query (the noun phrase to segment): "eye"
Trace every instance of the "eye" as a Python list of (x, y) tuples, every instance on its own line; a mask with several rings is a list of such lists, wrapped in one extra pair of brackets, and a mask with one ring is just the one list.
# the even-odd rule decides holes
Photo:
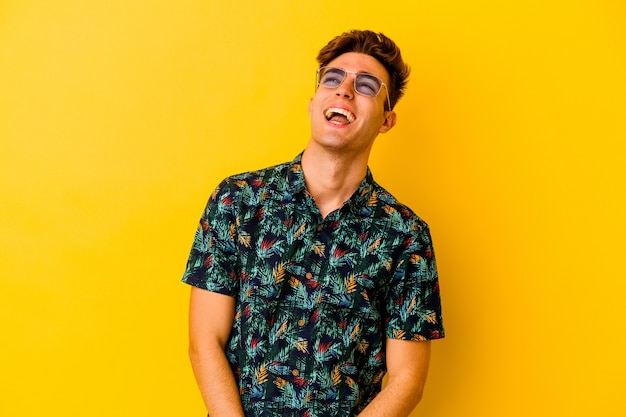
[(339, 86), (343, 81), (345, 77), (345, 73), (342, 70), (330, 68), (325, 70), (320, 77), (320, 85), (324, 87), (331, 88), (335, 88)]
[(375, 77), (371, 75), (367, 74), (358, 74), (356, 81), (356, 90), (360, 93), (367, 96), (376, 96), (381, 88), (381, 82)]

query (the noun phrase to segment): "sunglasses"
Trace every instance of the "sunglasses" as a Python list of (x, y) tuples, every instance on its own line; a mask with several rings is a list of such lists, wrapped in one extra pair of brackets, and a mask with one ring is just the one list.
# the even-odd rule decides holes
[(391, 111), (391, 106), (388, 88), (381, 78), (368, 73), (358, 73), (335, 67), (326, 66), (317, 69), (317, 87), (321, 86), (327, 88), (337, 88), (344, 82), (348, 74), (354, 75), (354, 90), (359, 94), (370, 97), (375, 97), (379, 94), (382, 87), (385, 87), (388, 107)]

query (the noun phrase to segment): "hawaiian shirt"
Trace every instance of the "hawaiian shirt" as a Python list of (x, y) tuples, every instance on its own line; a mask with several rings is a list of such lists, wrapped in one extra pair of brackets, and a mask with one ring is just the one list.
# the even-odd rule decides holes
[(236, 298), (236, 311), (226, 353), (238, 384), (246, 416), (316, 417), (355, 416), (379, 393), (385, 372), (385, 338), (421, 341), (443, 337), (438, 278), (428, 225), (375, 182), (369, 169), (358, 189), (344, 205), (323, 218), (305, 184), (300, 154), (292, 162), (226, 178), (211, 196), (199, 224), (183, 280), (190, 285)]

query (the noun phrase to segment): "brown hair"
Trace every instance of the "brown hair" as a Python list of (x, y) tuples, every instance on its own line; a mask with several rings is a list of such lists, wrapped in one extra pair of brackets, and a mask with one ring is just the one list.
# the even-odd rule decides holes
[(330, 62), (337, 57), (345, 53), (352, 52), (367, 54), (378, 60), (385, 68), (389, 74), (390, 82), (389, 91), (391, 106), (392, 110), (399, 99), (403, 96), (410, 70), (409, 66), (403, 61), (401, 55), (399, 47), (390, 39), (383, 34), (367, 30), (363, 31), (359, 30), (353, 30), (344, 33), (334, 38), (325, 46), (319, 52), (317, 58), (320, 67), (326, 66)]

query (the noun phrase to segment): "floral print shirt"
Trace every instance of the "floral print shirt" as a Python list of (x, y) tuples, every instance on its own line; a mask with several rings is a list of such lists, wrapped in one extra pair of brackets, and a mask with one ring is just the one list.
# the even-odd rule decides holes
[(300, 154), (292, 162), (226, 178), (211, 196), (199, 224), (183, 280), (190, 285), (236, 298), (236, 311), (226, 353), (239, 386), (243, 406), (248, 417), (354, 417), (379, 393), (385, 371), (385, 338), (421, 341), (443, 337), (438, 278), (428, 225), (374, 181), (370, 170), (352, 197), (340, 208), (323, 218), (305, 186)]

